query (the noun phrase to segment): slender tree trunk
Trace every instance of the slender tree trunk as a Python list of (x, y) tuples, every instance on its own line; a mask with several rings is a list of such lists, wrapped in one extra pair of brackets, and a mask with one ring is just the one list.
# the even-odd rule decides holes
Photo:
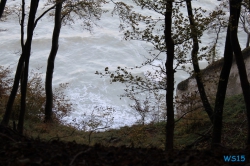
[(22, 52), (24, 52), (24, 28), (25, 14), (25, 0), (22, 0), (22, 10), (21, 21), (21, 25), (20, 23), (21, 27), (21, 44)]
[(9, 123), (10, 118), (13, 105), (18, 89), (19, 85), (19, 81), (21, 76), (24, 62), (24, 53), (22, 53), (19, 59), (18, 65), (17, 67), (15, 76), (13, 85), (10, 96), (9, 97), (6, 107), (5, 114), (4, 112), (3, 121), (2, 119), (1, 124), (7, 126)]
[(52, 40), (52, 46), (51, 50), (47, 63), (47, 68), (45, 85), (46, 95), (45, 117), (45, 122), (52, 122), (52, 117), (53, 97), (52, 84), (54, 65), (55, 59), (58, 49), (58, 42), (60, 33), (61, 25), (61, 15), (62, 3), (64, 2), (60, 1), (56, 6), (55, 13), (55, 22)]
[(4, 11), (7, 0), (1, 0), (0, 7), (0, 19), (2, 17), (3, 11)]
[(232, 16), (231, 27), (232, 27), (231, 34), (231, 43), (234, 54), (239, 73), (241, 84), (242, 89), (245, 103), (246, 107), (248, 124), (247, 144), (248, 148), (250, 145), (250, 89), (247, 74), (245, 65), (241, 50), (239, 43), (237, 34), (238, 28), (238, 22), (240, 14), (241, 4), (242, 0), (230, 0), (230, 15)]
[(171, 32), (172, 22), (172, 0), (167, 0), (166, 3), (165, 23), (165, 41), (167, 49), (167, 60), (165, 64), (167, 76), (167, 89), (166, 94), (167, 114), (166, 133), (166, 141), (165, 150), (171, 150), (173, 149), (174, 139), (174, 124), (175, 126), (174, 117), (174, 110), (173, 101), (174, 81), (174, 71), (173, 67), (174, 55), (174, 42), (172, 38)]
[(193, 47), (191, 55), (192, 56), (192, 60), (194, 71), (195, 76), (199, 93), (205, 110), (207, 113), (209, 117), (211, 122), (213, 123), (213, 111), (211, 106), (209, 102), (205, 91), (203, 82), (202, 81), (202, 77), (201, 72), (199, 67), (198, 58), (198, 52), (199, 48), (198, 39), (198, 34), (194, 20), (194, 15), (193, 17), (192, 9), (191, 0), (186, 0), (187, 9), (190, 23), (191, 32), (191, 36), (193, 40)]
[(39, 2), (39, 0), (32, 0), (30, 4), (30, 8), (28, 24), (27, 31), (27, 39), (24, 48), (25, 61), (24, 66), (24, 76), (22, 81), (21, 94), (21, 107), (17, 129), (20, 134), (24, 133), (23, 132), (23, 129), (24, 119), (26, 108), (26, 95), (28, 78), (29, 64), (30, 54), (34, 28), (35, 17), (37, 10)]
[(249, 47), (249, 43), (250, 35), (249, 33), (247, 37), (246, 48)]
[(6, 107), (5, 113), (3, 119), (1, 123), (2, 125), (6, 125), (7, 126), (9, 122), (10, 117), (12, 110), (13, 105), (18, 89), (19, 85), (19, 81), (21, 78), (21, 76), (22, 74), (25, 55), (24, 54), (24, 28), (25, 10), (25, 0), (22, 0), (22, 11), (21, 28), (21, 43), (22, 53), (19, 59), (19, 60), (15, 76), (14, 81), (12, 88), (11, 93), (8, 100)]
[(223, 65), (220, 76), (218, 86), (215, 103), (214, 114), (214, 121), (213, 126), (212, 141), (211, 146), (212, 148), (216, 148), (216, 145), (221, 143), (222, 126), (222, 122), (223, 110), (226, 93), (228, 81), (232, 64), (233, 57), (233, 53), (231, 45), (230, 33), (230, 23), (229, 23), (227, 31), (224, 53), (224, 60)]
[[(21, 43), (22, 53), (26, 52), (25, 51), (24, 36), (24, 28), (25, 12), (25, 0), (22, 0), (22, 12), (21, 27)], [(24, 75), (25, 66), (23, 64), (22, 69), (20, 80), (20, 94), (22, 94)], [(15, 125), (15, 130), (17, 131), (16, 125), (13, 124), (13, 128)], [(22, 105), (22, 101), (20, 99), (20, 105)]]

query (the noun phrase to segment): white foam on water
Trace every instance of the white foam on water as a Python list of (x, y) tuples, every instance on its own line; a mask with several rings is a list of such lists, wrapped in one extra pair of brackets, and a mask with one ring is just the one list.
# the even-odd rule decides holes
[[(107, 99), (107, 95), (103, 95), (102, 91), (104, 91), (104, 93), (108, 93), (107, 90), (108, 87), (104, 85), (103, 87), (99, 88), (90, 84), (87, 86), (85, 86), (80, 89), (78, 88), (73, 89), (69, 90), (69, 96), (70, 100), (74, 103), (74, 109), (71, 113), (71, 116), (63, 119), (64, 120), (68, 123), (74, 123), (73, 120), (77, 124), (81, 125), (83, 121), (86, 122), (90, 119), (91, 119), (91, 114), (93, 113), (97, 116), (103, 113), (106, 109), (107, 108), (112, 108), (116, 111), (111, 115), (114, 119), (112, 126), (112, 128), (116, 128), (127, 125), (131, 125), (135, 123), (136, 121), (136, 115), (132, 116), (130, 108), (124, 100), (119, 103), (118, 99), (113, 100)], [(98, 107), (103, 109), (98, 110)], [(104, 116), (103, 121), (105, 121), (105, 117)], [(130, 116), (127, 115), (129, 114)]]
[[(97, 21), (98, 27), (94, 27), (92, 34), (82, 28), (82, 20), (77, 20), (70, 26), (63, 26), (61, 32), (59, 42), (59, 48), (55, 63), (53, 86), (57, 87), (61, 83), (70, 83), (66, 93), (74, 106), (71, 115), (62, 119), (69, 123), (81, 124), (81, 122), (89, 120), (93, 111), (97, 108), (94, 106), (105, 107), (112, 107), (117, 111), (113, 114), (114, 120), (112, 127), (120, 127), (126, 125), (133, 125), (140, 117), (130, 108), (131, 101), (125, 98), (120, 99), (120, 95), (124, 93), (125, 86), (120, 83), (116, 83), (110, 84), (109, 78), (100, 78), (100, 75), (93, 74), (97, 71), (104, 72), (104, 67), (109, 67), (110, 72), (116, 70), (117, 66), (124, 67), (131, 67), (140, 66), (145, 60), (144, 56), (148, 56), (147, 49), (154, 48), (148, 43), (136, 41), (127, 41), (123, 40), (123, 35), (118, 28), (120, 21), (117, 16), (111, 17), (111, 13), (104, 13), (100, 21)], [(17, 16), (12, 14), (5, 22), (0, 21), (0, 29), (6, 29), (6, 31), (0, 31), (0, 65), (9, 66), (15, 72), (21, 50), (20, 43), (20, 28)], [(34, 38), (32, 44), (32, 53), (30, 61), (30, 69), (40, 68), (39, 72), (43, 72), (43, 77), (45, 77), (47, 58), (49, 54), (51, 46), (51, 38), (53, 30), (53, 17), (45, 16), (42, 20), (38, 22), (37, 26), (34, 32)], [(215, 0), (198, 0), (192, 2), (194, 7), (204, 7), (211, 11), (219, 2)], [(134, 7), (135, 10), (143, 14), (150, 15), (154, 18), (163, 17), (153, 11), (143, 10), (139, 7)], [(182, 71), (176, 71), (175, 76), (176, 84), (189, 76), (188, 74)], [(153, 72), (156, 69), (149, 66), (131, 71), (141, 76), (148, 70)], [(210, 38), (211, 34), (205, 32), (202, 38), (203, 45), (207, 45), (212, 39)], [(242, 46), (245, 46), (246, 36), (243, 32), (238, 35)], [(40, 0), (38, 12), (40, 15), (44, 10), (42, 7), (46, 0)], [(21, 2), (19, 0), (9, 0), (6, 5), (15, 5)], [(219, 50), (222, 54), (224, 50), (224, 45), (225, 33), (221, 40), (221, 47)], [(114, 5), (112, 4), (105, 4), (105, 9), (112, 10)], [(166, 60), (166, 55), (162, 54), (161, 57)], [(132, 1), (123, 1), (133, 5)], [(205, 62), (201, 62), (202, 66), (206, 66)], [(155, 61), (154, 64), (159, 64), (159, 61)], [(30, 1), (25, 2), (28, 5)]]

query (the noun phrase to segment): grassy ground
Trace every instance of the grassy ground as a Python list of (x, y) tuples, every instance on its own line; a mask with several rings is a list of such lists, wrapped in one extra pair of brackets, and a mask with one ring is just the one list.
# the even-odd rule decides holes
[[(165, 137), (165, 122), (154, 123), (142, 125), (125, 126), (119, 129), (111, 129), (104, 132), (88, 132), (80, 131), (68, 125), (68, 126), (56, 123), (52, 124), (44, 124), (37, 115), (41, 115), (44, 113), (43, 106), (45, 102), (45, 94), (41, 74), (37, 73), (31, 73), (29, 81), (27, 95), (27, 111), (24, 129), (24, 134), (30, 137), (43, 139), (44, 140), (52, 140), (59, 139), (63, 141), (74, 141), (77, 143), (93, 145), (97, 143), (107, 146), (116, 146), (137, 147), (156, 147), (164, 149)], [(188, 147), (186, 146), (196, 149), (205, 149), (209, 147), (211, 136), (212, 126), (205, 112), (206, 111), (198, 110), (188, 114), (175, 124), (175, 149), (182, 149)], [(243, 148), (246, 140), (246, 126), (247, 122), (246, 118), (244, 102), (242, 95), (236, 95), (226, 99), (224, 110), (222, 144), (231, 148)], [(0, 66), (0, 120), (5, 110), (5, 106), (11, 89), (13, 80), (10, 75), (11, 71), (9, 68), (4, 68)], [(67, 86), (67, 84), (63, 84), (54, 90), (54, 103), (62, 113), (60, 116), (66, 115), (71, 108), (71, 103), (67, 98), (63, 91)], [(18, 119), (18, 114), (20, 107), (20, 93), (18, 92), (11, 116), (14, 119)]]
[[(25, 135), (30, 137), (37, 138), (44, 140), (53, 140), (58, 139), (64, 141), (75, 141), (76, 143), (93, 145), (97, 143), (107, 146), (115, 146), (138, 147), (145, 147), (143, 148), (154, 147), (164, 149), (165, 135), (165, 122), (146, 124), (148, 125), (141, 125), (125, 126), (119, 129), (111, 129), (104, 132), (86, 132), (77, 130), (71, 126), (67, 126), (60, 124), (45, 124), (37, 120), (31, 120), (27, 119), (25, 125)], [(244, 102), (242, 95), (237, 95), (226, 99), (223, 120), (223, 127), (222, 144), (227, 147), (234, 148), (244, 148), (247, 132), (246, 123), (247, 125)], [(212, 126), (205, 113), (203, 111), (195, 113), (199, 115), (199, 119), (195, 120), (188, 116), (176, 123), (175, 128), (175, 149), (181, 149), (186, 148), (189, 144), (192, 149), (204, 149), (209, 148), (210, 138), (211, 138)]]

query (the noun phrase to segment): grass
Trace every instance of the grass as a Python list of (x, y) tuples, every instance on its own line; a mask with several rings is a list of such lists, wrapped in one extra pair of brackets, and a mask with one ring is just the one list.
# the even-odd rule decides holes
[[(112, 129), (102, 132), (94, 132), (80, 131), (69, 125), (65, 125), (57, 123), (49, 124), (44, 124), (43, 122), (36, 119), (26, 119), (24, 129), (25, 129), (24, 134), (30, 137), (37, 138), (48, 141), (51, 140), (58, 139), (62, 141), (73, 141), (77, 143), (93, 145), (97, 143), (107, 146), (115, 146), (138, 147), (156, 147), (164, 150), (165, 136), (165, 122), (153, 123), (142, 125), (125, 126), (118, 129)], [(226, 146), (232, 148), (244, 148), (247, 134), (245, 109), (244, 108), (244, 101), (242, 95), (237, 95), (226, 99), (225, 103), (226, 105), (224, 110), (222, 143)], [(187, 124), (188, 117), (181, 120), (175, 125), (175, 149), (182, 149), (194, 142), (211, 127), (211, 125), (204, 112), (197, 112), (202, 117), (203, 121), (192, 121)], [(201, 142), (194, 146), (195, 149), (204, 149), (209, 148), (210, 139), (205, 141)]]
[[(92, 132), (79, 130), (69, 125), (63, 125), (56, 120), (54, 124), (44, 124), (41, 119), (40, 115), (44, 113), (43, 107), (45, 95), (41, 78), (39, 74), (33, 74), (28, 85), (28, 95), (27, 112), (29, 113), (25, 118), (24, 134), (30, 137), (42, 139), (47, 141), (49, 140), (58, 139), (64, 141), (75, 141), (76, 143), (93, 145), (98, 143), (107, 146), (145, 147), (155, 147), (164, 149), (165, 137), (165, 122), (153, 123), (147, 124), (145, 125), (139, 124), (131, 126), (125, 126), (118, 129), (110, 129), (103, 132)], [(225, 103), (223, 121), (223, 127), (222, 144), (231, 148), (244, 148), (247, 134), (247, 122), (246, 118), (244, 100), (242, 95), (237, 95), (226, 98)], [(174, 145), (175, 149), (182, 149), (196, 141), (203, 135), (207, 136), (209, 139), (203, 141), (197, 142), (193, 148), (198, 149), (204, 149), (208, 148), (211, 140), (211, 123), (205, 112), (206, 111), (198, 110), (188, 114), (175, 124), (175, 136)], [(7, 101), (12, 81), (9, 77), (10, 70), (0, 67), (0, 82), (2, 86), (0, 86), (0, 119), (1, 121), (4, 111), (4, 106)], [(64, 112), (63, 116), (66, 116), (71, 107), (70, 102), (64, 98), (65, 96), (59, 88), (55, 92), (55, 99), (57, 107)], [(12, 116), (13, 119), (17, 119), (20, 101), (20, 94), (18, 93), (15, 103), (13, 107), (14, 108)], [(65, 86), (61, 86), (61, 90), (65, 88)], [(54, 117), (58, 119), (61, 117)]]
[[(45, 124), (42, 122), (29, 120), (27, 119), (24, 127), (26, 136), (47, 140), (59, 139), (63, 141), (75, 141), (76, 143), (93, 145), (97, 143), (107, 146), (115, 146), (138, 147), (147, 147), (145, 148), (154, 147), (164, 149), (165, 137), (165, 122), (153, 123), (142, 125), (125, 126), (118, 129), (112, 129), (102, 132), (89, 132), (77, 130), (71, 126), (56, 123), (52, 124)], [(243, 107), (244, 103), (242, 99), (242, 95), (237, 95), (226, 99), (226, 105), (224, 111), (222, 143), (224, 145), (231, 148), (244, 148), (246, 139), (246, 124), (247, 122)], [(175, 126), (175, 149), (182, 149), (194, 142), (211, 127), (211, 123), (207, 120), (202, 123), (199, 121), (194, 121), (191, 123), (185, 123), (186, 119), (181, 119)], [(204, 149), (209, 148), (210, 140), (197, 143), (194, 147), (194, 149)], [(206, 120), (206, 113), (198, 113)]]

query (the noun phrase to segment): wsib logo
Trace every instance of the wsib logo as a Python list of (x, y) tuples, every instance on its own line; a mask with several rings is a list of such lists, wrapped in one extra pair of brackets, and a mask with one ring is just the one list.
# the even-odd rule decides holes
[(246, 158), (245, 159), (245, 155), (224, 155), (223, 158), (224, 156), (224, 161), (227, 162), (245, 162)]

